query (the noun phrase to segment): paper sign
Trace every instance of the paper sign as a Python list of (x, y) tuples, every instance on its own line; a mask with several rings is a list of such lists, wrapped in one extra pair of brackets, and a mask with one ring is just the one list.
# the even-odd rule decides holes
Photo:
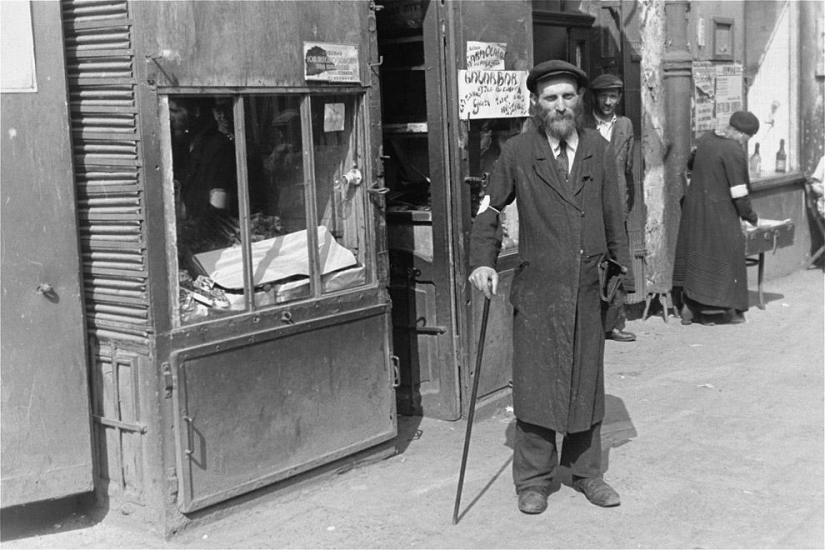
[(715, 128), (714, 110), (715, 106), (715, 71), (712, 63), (708, 61), (695, 61), (692, 68), (694, 85), (694, 132), (697, 137), (702, 134)]
[(345, 122), (345, 103), (327, 103), (324, 107), (324, 132), (330, 132), (343, 131)]
[(716, 65), (716, 72), (715, 100), (716, 110), (715, 114), (716, 120), (716, 128), (721, 130), (727, 126), (731, 115), (735, 112), (742, 109), (743, 99), (743, 83), (742, 64), (733, 63), (732, 64)]
[(359, 68), (358, 47), (354, 45), (332, 44), (324, 43), (304, 42), (305, 80), (310, 81), (345, 82), (359, 82)]
[(460, 70), (458, 80), (459, 102), (459, 115), (461, 119), (478, 119), (520, 117), (528, 117), (529, 95), (526, 83), (527, 71)]
[(467, 62), (466, 69), (471, 70), (477, 69), (484, 70), (504, 70), (505, 66), (504, 60), (506, 49), (506, 43), (494, 43), (467, 41)]

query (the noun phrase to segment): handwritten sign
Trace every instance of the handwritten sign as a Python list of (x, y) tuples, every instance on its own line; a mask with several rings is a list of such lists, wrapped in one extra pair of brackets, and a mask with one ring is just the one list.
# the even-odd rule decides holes
[(467, 41), (467, 70), (504, 70), (505, 66), (504, 60), (506, 49), (506, 43), (489, 43), (485, 42)]
[(335, 44), (308, 42), (304, 42), (305, 78), (308, 81), (345, 82), (359, 82), (359, 68), (358, 47), (354, 45)]
[(529, 96), (526, 83), (528, 73), (524, 71), (472, 70), (460, 70), (458, 81), (459, 103), (459, 115), (461, 119), (476, 119), (522, 117), (528, 116)]

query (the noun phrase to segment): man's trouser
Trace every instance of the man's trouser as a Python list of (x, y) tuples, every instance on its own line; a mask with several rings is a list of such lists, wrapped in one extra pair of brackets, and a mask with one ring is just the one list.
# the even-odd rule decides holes
[[(559, 465), (556, 441), (556, 431), (517, 420), (514, 441), (513, 477), (517, 492), (525, 488), (538, 486), (549, 488), (556, 473)], [(601, 421), (586, 431), (566, 434), (563, 439), (561, 457), (561, 465), (569, 468), (573, 476), (592, 477), (601, 475), (601, 442), (600, 435)]]

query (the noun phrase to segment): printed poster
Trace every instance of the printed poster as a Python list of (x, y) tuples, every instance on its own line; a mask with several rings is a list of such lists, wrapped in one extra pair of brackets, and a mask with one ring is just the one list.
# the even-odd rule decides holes
[(720, 130), (726, 127), (733, 112), (737, 111), (742, 109), (743, 101), (743, 74), (742, 65), (737, 63), (716, 65), (715, 103), (716, 107), (715, 115), (716, 121), (716, 129)]
[(310, 81), (343, 82), (359, 82), (359, 68), (358, 47), (354, 45), (304, 42), (305, 80)]
[(461, 119), (484, 119), (495, 118), (524, 117), (528, 116), (529, 98), (526, 82), (528, 71), (472, 70), (460, 70), (458, 81), (459, 103), (459, 115)]
[(694, 132), (696, 137), (708, 131), (715, 129), (714, 109), (715, 107), (715, 71), (711, 62), (707, 61), (697, 61), (693, 63), (694, 99)]
[(471, 70), (504, 70), (505, 64), (506, 43), (495, 43), (468, 41), (467, 44), (466, 69)]

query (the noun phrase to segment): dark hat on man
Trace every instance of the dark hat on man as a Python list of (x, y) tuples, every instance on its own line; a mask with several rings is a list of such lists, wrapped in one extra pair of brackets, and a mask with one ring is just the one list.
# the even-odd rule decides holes
[(611, 74), (601, 74), (592, 81), (589, 88), (594, 91), (604, 90), (617, 88), (622, 90), (623, 86), (623, 82), (618, 76)]
[(536, 93), (537, 83), (547, 78), (561, 76), (566, 76), (575, 79), (579, 87), (586, 87), (588, 82), (588, 78), (585, 72), (573, 65), (564, 61), (558, 60), (548, 60), (537, 65), (531, 69), (527, 78), (527, 87), (530, 92)]
[(748, 111), (736, 111), (731, 116), (729, 120), (729, 125), (738, 130), (750, 136), (754, 135), (758, 132), (760, 124), (757, 117), (752, 113)]

